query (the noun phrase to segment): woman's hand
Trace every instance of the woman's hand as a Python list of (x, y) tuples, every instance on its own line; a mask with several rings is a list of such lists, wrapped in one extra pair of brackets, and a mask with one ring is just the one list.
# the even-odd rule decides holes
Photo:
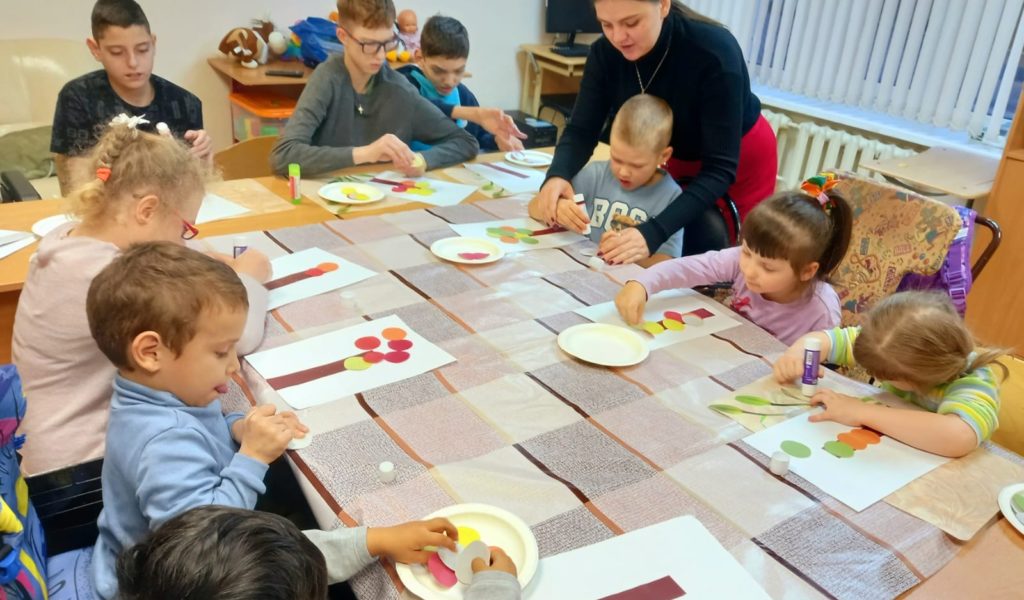
[(601, 239), (599, 248), (600, 254), (607, 264), (611, 265), (624, 264), (630, 264), (649, 257), (650, 253), (646, 240), (637, 228), (629, 227), (620, 231), (606, 231)]
[(544, 183), (539, 193), (530, 201), (528, 209), (529, 216), (534, 219), (550, 225), (557, 224), (557, 206), (559, 198), (567, 198), (571, 201), (575, 194), (570, 182), (562, 178), (554, 177)]

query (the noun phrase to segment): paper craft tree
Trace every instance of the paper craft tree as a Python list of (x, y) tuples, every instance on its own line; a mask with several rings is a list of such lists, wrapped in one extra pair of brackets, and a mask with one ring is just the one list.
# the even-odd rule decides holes
[(301, 271), (267, 282), (264, 286), (267, 290), (271, 290), (275, 289), (314, 277), (318, 277), (337, 270), (339, 265), (333, 262), (323, 262), (314, 267)]
[(662, 321), (648, 321), (640, 324), (638, 327), (654, 335), (658, 335), (668, 331), (683, 331), (686, 326), (684, 320), (686, 316), (692, 316), (703, 320), (715, 316), (712, 312), (704, 308), (700, 308), (686, 313), (680, 313), (676, 311), (664, 311)]
[(516, 244), (521, 242), (525, 244), (533, 245), (539, 243), (532, 230), (523, 228), (517, 228), (507, 225), (503, 226), (490, 228), (486, 230), (488, 236), (499, 239), (502, 242), (508, 244)]
[[(340, 360), (292, 373), (271, 378), (267, 382), (273, 389), (278, 390), (307, 383), (314, 380), (348, 371), (362, 371), (382, 362), (401, 364), (410, 358), (409, 351), (413, 345), (411, 340), (406, 339), (408, 334), (403, 328), (391, 327), (382, 330), (379, 338), (375, 336), (367, 336), (357, 339), (354, 344), (360, 352), (349, 356)], [(383, 343), (381, 337), (386, 342), (387, 348), (381, 348)]]

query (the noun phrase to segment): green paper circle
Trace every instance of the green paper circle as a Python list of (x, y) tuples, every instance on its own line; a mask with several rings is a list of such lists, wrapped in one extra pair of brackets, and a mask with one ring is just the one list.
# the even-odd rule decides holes
[(849, 458), (854, 456), (855, 450), (846, 443), (833, 440), (825, 443), (823, 449), (827, 452), (838, 458)]
[(807, 458), (811, 456), (811, 449), (802, 443), (790, 440), (785, 440), (780, 445), (780, 449), (791, 456), (797, 458)]

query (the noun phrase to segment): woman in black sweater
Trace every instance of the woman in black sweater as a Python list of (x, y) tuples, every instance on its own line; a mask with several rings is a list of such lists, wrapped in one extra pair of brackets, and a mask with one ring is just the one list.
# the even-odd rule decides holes
[[(630, 263), (648, 256), (675, 232), (684, 227), (684, 254), (694, 254), (721, 247), (725, 220), (716, 203), (727, 195), (735, 201), (742, 219), (751, 208), (774, 191), (777, 169), (775, 134), (760, 113), (760, 101), (751, 91), (745, 60), (735, 39), (723, 26), (691, 10), (675, 0), (594, 0), (596, 13), (605, 35), (592, 44), (572, 117), (559, 142), (545, 184), (530, 204), (530, 214), (553, 223), (557, 201), (574, 196), (570, 181), (588, 161), (599, 140), (608, 141), (610, 125), (622, 104), (637, 93), (650, 93), (667, 101), (674, 111), (673, 156), (665, 168), (683, 184), (684, 192), (662, 213), (635, 228), (606, 234), (601, 243), (602, 256), (610, 263)], [(589, 220), (580, 209), (570, 227), (581, 232)]]

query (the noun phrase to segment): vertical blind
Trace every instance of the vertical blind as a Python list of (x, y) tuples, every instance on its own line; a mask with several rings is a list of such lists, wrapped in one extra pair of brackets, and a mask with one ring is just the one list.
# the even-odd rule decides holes
[(752, 79), (765, 86), (822, 100), (871, 110), (956, 131), (965, 131), (973, 138), (998, 143), (1008, 106), (1020, 93), (1019, 68), (1024, 41), (1024, 28), (1020, 27), (1024, 0), (687, 0), (686, 5), (725, 24), (736, 37), (744, 53)]

